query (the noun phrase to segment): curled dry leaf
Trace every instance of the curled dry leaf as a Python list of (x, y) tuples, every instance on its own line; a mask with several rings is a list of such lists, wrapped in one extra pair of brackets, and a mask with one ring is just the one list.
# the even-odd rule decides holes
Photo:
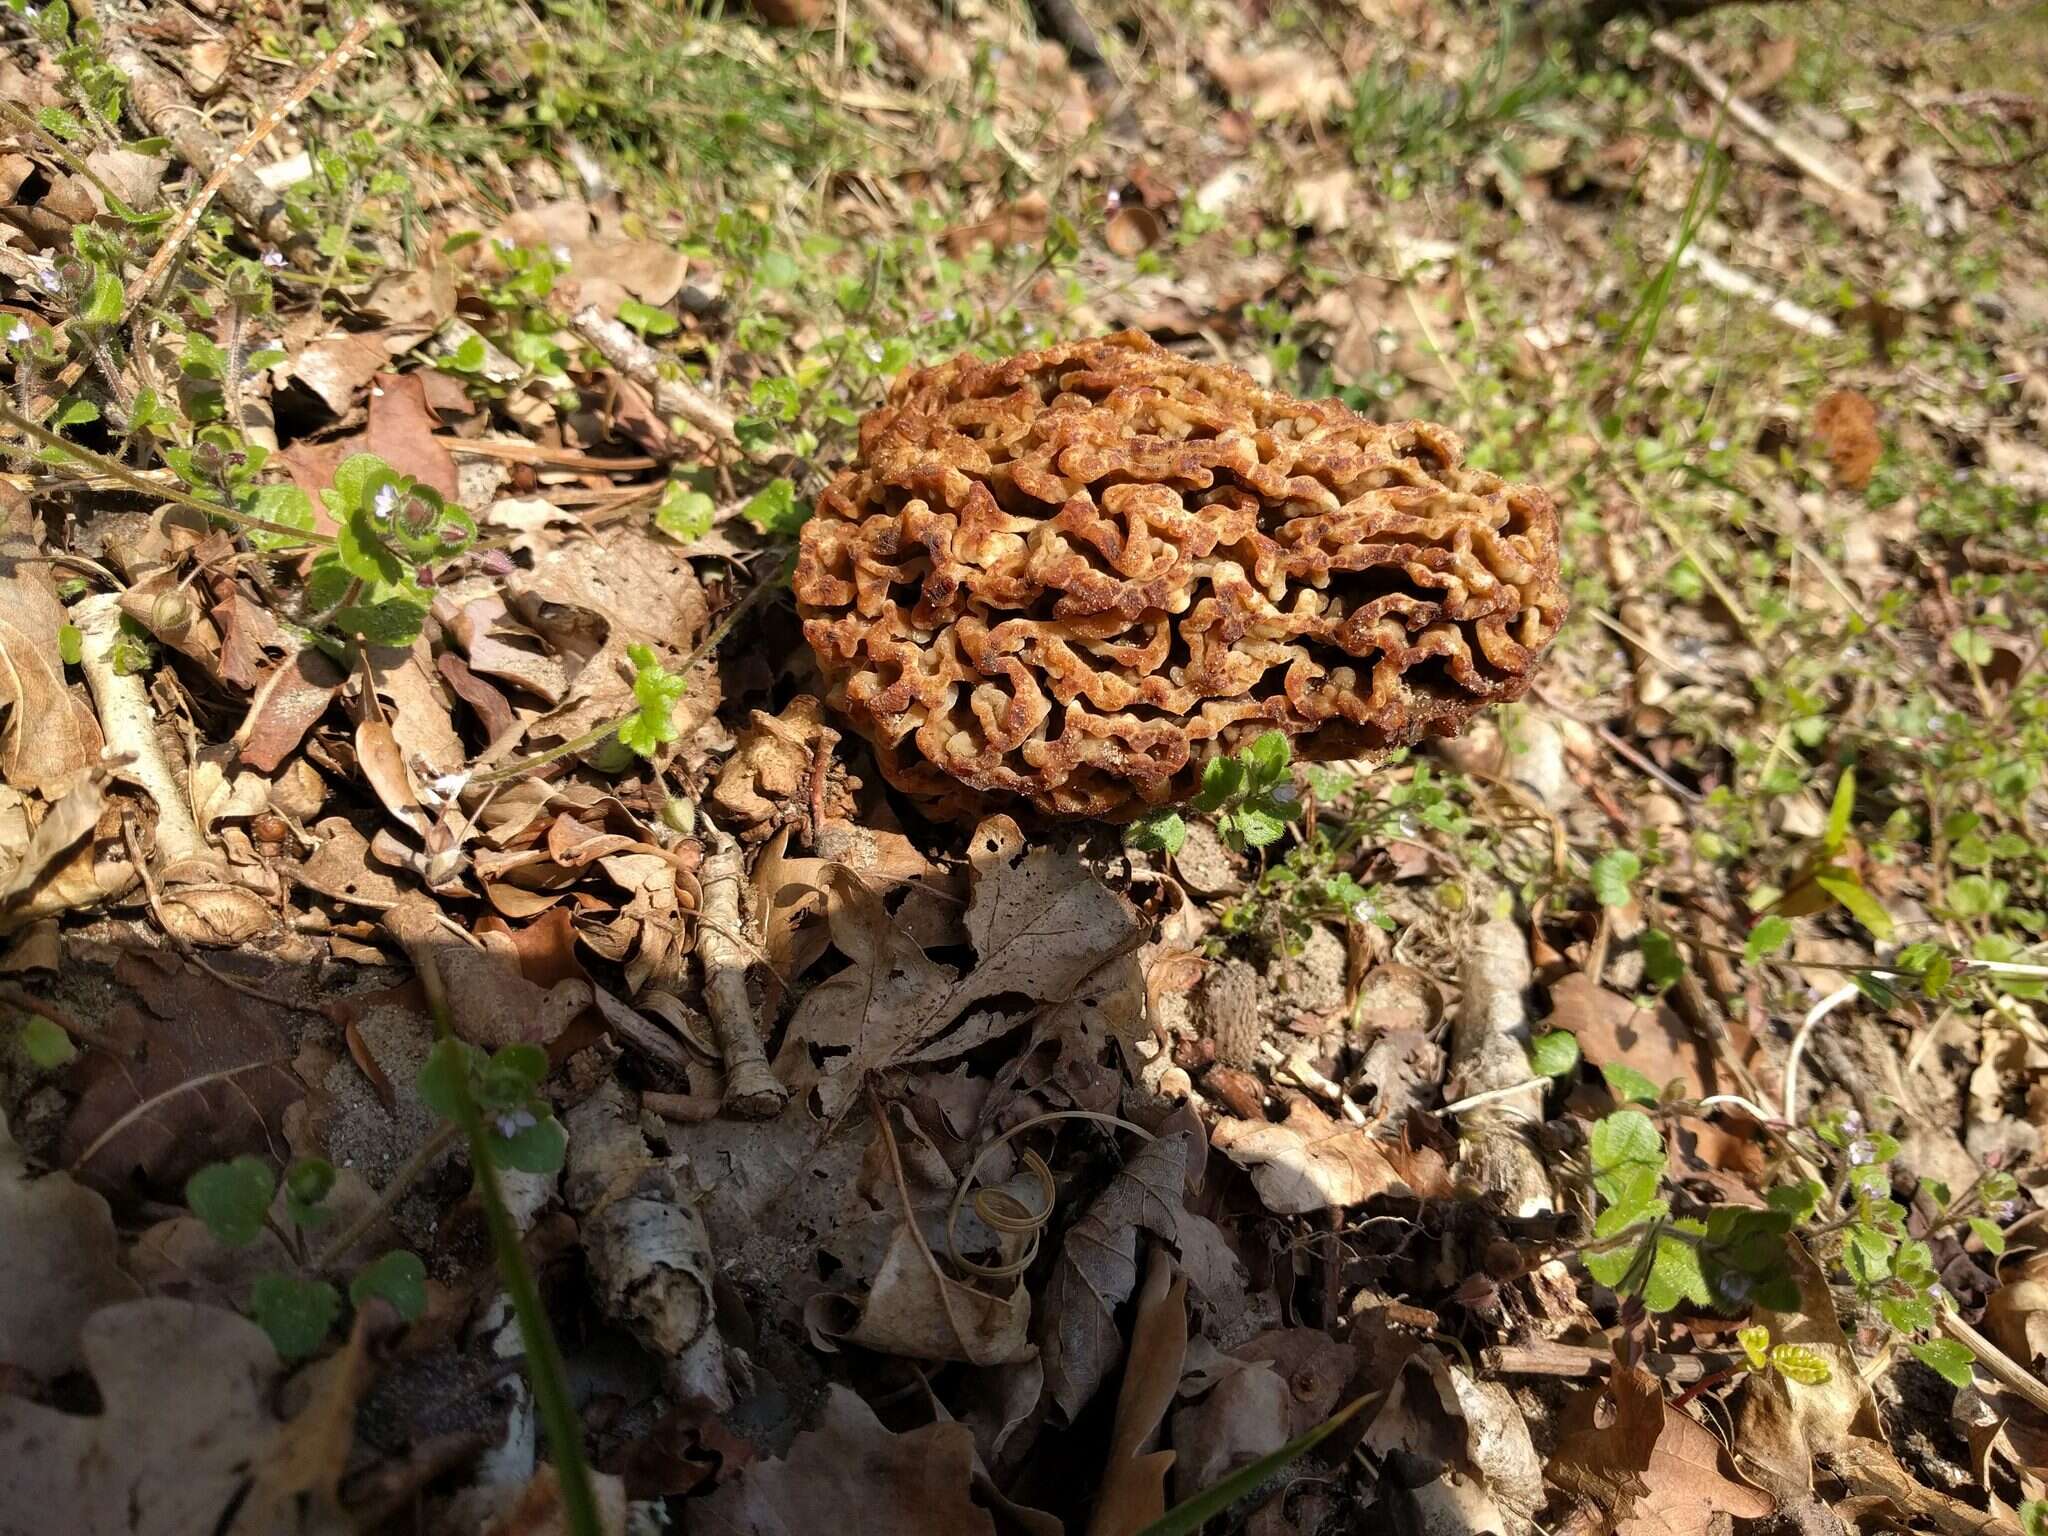
[(1804, 1347), (1828, 1363), (1828, 1380), (1815, 1383), (1796, 1382), (1777, 1370), (1754, 1372), (1749, 1377), (1734, 1441), (1738, 1463), (1750, 1478), (1783, 1500), (1805, 1497), (1812, 1487), (1814, 1456), (1853, 1437), (1885, 1441), (1881, 1420), (1859, 1364), (1839, 1324), (1827, 1276), (1796, 1237), (1786, 1237), (1786, 1265), (1801, 1294), (1799, 1309), (1785, 1314), (1758, 1308), (1752, 1321), (1769, 1328), (1772, 1340)]
[(1276, 1214), (1306, 1214), (1358, 1204), (1384, 1192), (1406, 1192), (1432, 1198), (1450, 1193), (1449, 1173), (1442, 1156), (1433, 1149), (1380, 1139), (1361, 1127), (1335, 1121), (1304, 1097), (1292, 1100), (1286, 1121), (1278, 1124), (1236, 1119), (1220, 1120), (1212, 1132), (1212, 1145), (1248, 1173), (1265, 1207)]
[(1999, 1347), (2017, 1361), (2034, 1367), (2048, 1357), (2048, 1253), (2035, 1253), (2003, 1274), (2001, 1286), (1988, 1297), (1985, 1310), (1985, 1330)]
[(1175, 1462), (1175, 1451), (1145, 1451), (1172, 1401), (1180, 1378), (1188, 1340), (1185, 1277), (1177, 1275), (1162, 1248), (1152, 1250), (1132, 1329), (1131, 1347), (1119, 1394), (1114, 1430), (1088, 1536), (1133, 1536), (1165, 1514), (1165, 1478)]
[(975, 1279), (969, 1284), (942, 1277), (933, 1267), (935, 1253), (928, 1232), (922, 1244), (906, 1220), (898, 1220), (853, 1325), (839, 1335), (847, 1341), (887, 1355), (937, 1361), (959, 1360), (979, 1367), (1006, 1364), (1031, 1358), (1037, 1352), (1030, 1341), (1031, 1301), (1029, 1291), (1010, 1282)]
[(97, 760), (103, 739), (93, 714), (66, 686), (58, 641), (64, 615), (31, 532), (28, 500), (0, 479), (0, 782), (29, 794), (55, 799)]
[(101, 1307), (136, 1297), (139, 1288), (119, 1265), (119, 1244), (106, 1200), (60, 1171), (30, 1179), (26, 1163), (0, 1116), (0, 1367), (12, 1366), (42, 1377), (60, 1376), (80, 1365), (79, 1336), (83, 1322)]
[(383, 924), (420, 968), (429, 954), (446, 987), (458, 1037), (491, 1050), (516, 1043), (551, 1044), (594, 999), (590, 983), (569, 978), (545, 989), (521, 974), (517, 946), (503, 934), (482, 933), (475, 947), (463, 941), (444, 924), (433, 901), (415, 893), (404, 896), (384, 914)]
[[(815, 767), (823, 767), (840, 734), (823, 723), (821, 705), (813, 695), (801, 694), (791, 699), (778, 716), (761, 709), (752, 711), (749, 723), (742, 731), (737, 749), (721, 768), (711, 796), (724, 821), (744, 841), (758, 840), (777, 818), (808, 809), (810, 783)], [(844, 818), (852, 808), (844, 803), (828, 807), (828, 813)]]

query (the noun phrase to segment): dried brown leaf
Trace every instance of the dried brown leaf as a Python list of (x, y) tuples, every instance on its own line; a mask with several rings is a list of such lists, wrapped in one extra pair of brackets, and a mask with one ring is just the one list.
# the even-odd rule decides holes
[(93, 713), (67, 689), (58, 642), (64, 614), (30, 530), (28, 501), (0, 483), (0, 783), (53, 800), (97, 760), (103, 741)]
[(1843, 389), (1824, 395), (1815, 407), (1812, 420), (1813, 430), (1825, 449), (1837, 486), (1858, 491), (1867, 485), (1882, 454), (1882, 441), (1879, 435), (1875, 408), (1865, 396), (1853, 390)]
[(417, 374), (378, 373), (372, 380), (364, 447), (402, 474), (408, 475), (452, 501), (459, 495), (455, 464), (451, 451), (437, 436), (438, 421), (426, 400), (422, 378)]
[(241, 762), (264, 773), (273, 773), (299, 746), (347, 680), (337, 666), (318, 650), (308, 646), (283, 660), (260, 678), (248, 711), (234, 738)]
[(1176, 1460), (1174, 1451), (1145, 1451), (1172, 1403), (1180, 1379), (1188, 1341), (1185, 1277), (1176, 1275), (1163, 1249), (1155, 1248), (1148, 1261), (1146, 1280), (1137, 1305), (1128, 1360), (1118, 1400), (1114, 1431), (1095, 1509), (1088, 1528), (1089, 1536), (1133, 1536), (1165, 1514), (1166, 1477)]
[(1382, 1193), (1402, 1190), (1429, 1197), (1450, 1193), (1449, 1171), (1440, 1153), (1382, 1139), (1365, 1128), (1335, 1121), (1303, 1097), (1294, 1099), (1284, 1123), (1224, 1119), (1212, 1131), (1212, 1145), (1246, 1170), (1267, 1209), (1277, 1214), (1306, 1214), (1360, 1203)]
[(118, 1040), (136, 1042), (132, 1054), (95, 1050), (86, 1055), (80, 1074), (81, 1092), (60, 1137), (59, 1157), (83, 1181), (116, 1199), (146, 1192), (180, 1199), (186, 1177), (211, 1162), (282, 1145), (282, 1116), (307, 1090), (290, 1068), (292, 1055), (279, 1009), (233, 989), (169, 956), (128, 953), (116, 965), (116, 979), (138, 991), (142, 1006), (121, 1005), (114, 1014), (111, 1033)]
[(80, 1365), (79, 1336), (84, 1321), (102, 1307), (137, 1296), (139, 1289), (119, 1264), (120, 1246), (106, 1200), (61, 1171), (30, 1179), (23, 1156), (0, 1118), (0, 1366), (13, 1366), (43, 1378), (60, 1376)]

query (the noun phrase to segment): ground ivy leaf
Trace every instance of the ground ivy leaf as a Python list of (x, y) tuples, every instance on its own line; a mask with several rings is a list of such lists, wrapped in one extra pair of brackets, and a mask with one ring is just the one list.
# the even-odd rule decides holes
[(265, 1215), (275, 1191), (275, 1178), (268, 1164), (259, 1157), (245, 1155), (226, 1162), (211, 1164), (192, 1175), (185, 1187), (186, 1202), (220, 1244), (232, 1248), (248, 1246), (263, 1232)]
[(340, 1313), (341, 1296), (332, 1284), (281, 1273), (259, 1275), (251, 1287), (249, 1315), (266, 1332), (281, 1356), (288, 1360), (300, 1359), (317, 1351)]

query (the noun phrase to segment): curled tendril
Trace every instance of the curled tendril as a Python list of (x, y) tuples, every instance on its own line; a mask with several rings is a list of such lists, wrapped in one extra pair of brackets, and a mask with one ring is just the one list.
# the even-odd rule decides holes
[[(1030, 1118), (983, 1144), (960, 1179), (947, 1213), (945, 1232), (948, 1257), (959, 1270), (988, 1279), (1006, 1279), (1023, 1273), (1035, 1259), (1045, 1227), (1053, 1214), (1057, 1189), (1049, 1165), (1035, 1150), (1026, 1149), (1021, 1156), (1025, 1167), (1039, 1183), (1043, 1200), (1035, 1209), (1004, 1189), (991, 1188), (974, 1189), (973, 1181), (985, 1159), (995, 1150), (1022, 1133), (1054, 1121), (1082, 1119), (1114, 1126), (1151, 1141), (1155, 1134), (1132, 1122), (1100, 1111), (1072, 1110), (1047, 1112)], [(1003, 1237), (1028, 1238), (1020, 1255), (997, 1264), (985, 1264), (962, 1256), (958, 1243), (957, 1222), (970, 1197), (978, 1219)]]

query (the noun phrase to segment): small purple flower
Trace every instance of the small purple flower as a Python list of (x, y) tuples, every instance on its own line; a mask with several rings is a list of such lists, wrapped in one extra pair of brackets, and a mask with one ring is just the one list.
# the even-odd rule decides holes
[(1739, 1271), (1730, 1270), (1717, 1275), (1716, 1286), (1724, 1299), (1730, 1302), (1739, 1304), (1748, 1300), (1753, 1288), (1751, 1277)]
[(1876, 1160), (1876, 1148), (1869, 1139), (1860, 1137), (1850, 1143), (1846, 1150), (1849, 1163), (1853, 1167), (1871, 1166)]
[(1269, 790), (1269, 797), (1274, 803), (1284, 806), (1292, 806), (1300, 801), (1300, 789), (1292, 783), (1283, 783)]
[(35, 268), (35, 279), (37, 284), (44, 292), (53, 296), (62, 296), (65, 291), (65, 283), (60, 273), (54, 265), (46, 265)]
[(17, 344), (25, 344), (33, 338), (33, 332), (30, 326), (24, 321), (17, 318), (8, 334), (9, 342)]
[(282, 270), (286, 265), (286, 258), (282, 252), (275, 248), (266, 248), (260, 257), (261, 265), (272, 270)]
[(2015, 1200), (2008, 1200), (1997, 1204), (1992, 1213), (1999, 1222), (2010, 1222), (2017, 1218), (2020, 1212), (2019, 1202)]
[(396, 485), (388, 483), (379, 487), (373, 498), (371, 509), (373, 520), (383, 524), (390, 523), (398, 508), (400, 501), (400, 493)]
[(1851, 1109), (1844, 1112), (1841, 1121), (1841, 1128), (1844, 1134), (1851, 1136), (1859, 1136), (1865, 1128), (1865, 1123), (1859, 1111)]
[(508, 1140), (537, 1125), (537, 1119), (530, 1110), (521, 1109), (498, 1114), (495, 1118), (495, 1127), (499, 1135)]

